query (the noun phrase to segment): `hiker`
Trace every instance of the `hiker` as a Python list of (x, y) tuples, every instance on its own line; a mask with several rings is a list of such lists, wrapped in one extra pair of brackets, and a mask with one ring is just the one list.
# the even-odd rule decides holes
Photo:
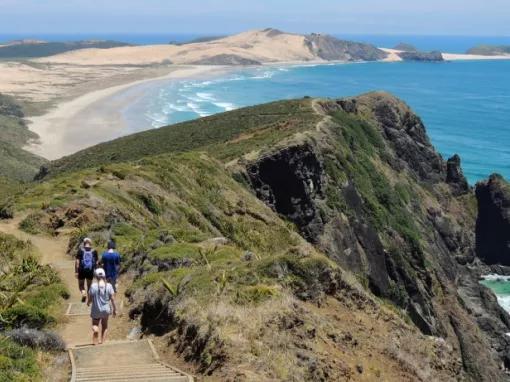
[[(95, 279), (91, 286), (89, 292), (89, 297), (87, 303), (88, 306), (92, 305), (91, 311), (93, 338), (93, 344), (95, 345), (104, 343), (106, 341), (108, 326), (108, 320), (111, 313), (114, 317), (116, 316), (115, 293), (111, 284), (106, 281), (106, 275), (104, 269), (98, 268), (94, 271)], [(101, 337), (99, 341), (99, 326), (101, 326)]]
[[(82, 302), (86, 302), (85, 301), (87, 297), (87, 293), (90, 288), (96, 267), (98, 259), (98, 255), (97, 251), (92, 248), (92, 242), (90, 238), (85, 238), (83, 241), (82, 248), (80, 248), (76, 257), (75, 266), (75, 274), (78, 280), (78, 285), (81, 292), (82, 298)], [(85, 290), (85, 283), (87, 284)]]
[(115, 293), (117, 293), (117, 279), (120, 269), (120, 263), (121, 259), (120, 255), (116, 250), (116, 244), (113, 240), (109, 240), (107, 247), (107, 251), (102, 254), (101, 263), (105, 271), (106, 277), (107, 282), (113, 286)]

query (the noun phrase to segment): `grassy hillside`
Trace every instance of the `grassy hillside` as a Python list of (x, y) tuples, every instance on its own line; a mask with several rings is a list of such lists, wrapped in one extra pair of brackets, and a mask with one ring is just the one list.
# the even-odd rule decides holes
[(147, 131), (121, 138), (89, 148), (67, 157), (52, 162), (49, 167), (51, 173), (56, 173), (80, 169), (108, 163), (139, 159), (148, 156), (166, 153), (175, 153), (192, 150), (204, 150), (214, 157), (224, 160), (228, 160), (249, 151), (264, 149), (291, 135), (309, 128), (321, 119), (312, 109), (312, 100), (308, 99), (284, 101), (246, 108), (157, 129)]
[(67, 292), (54, 270), (48, 267), (39, 264), (30, 244), (16, 239), (8, 235), (0, 234), (0, 297), (0, 381), (35, 381), (42, 380), (42, 368), (40, 352), (50, 350), (51, 343), (58, 345), (59, 340), (48, 334), (39, 334), (52, 341), (46, 341), (46, 348), (32, 347), (25, 346), (12, 338), (14, 334), (11, 330), (22, 327), (34, 329), (40, 329), (49, 327), (56, 322), (57, 305), (63, 297), (67, 297)]
[[(241, 184), (235, 181), (219, 162), (198, 151), (173, 155), (166, 154), (130, 163), (120, 163), (60, 175), (29, 190), (17, 200), (18, 209), (33, 211), (21, 226), (30, 232), (53, 233), (55, 221), (75, 230), (71, 243), (77, 243), (86, 234), (103, 247), (109, 237), (115, 238), (124, 257), (123, 268), (136, 276), (127, 293), (131, 303), (131, 316), (137, 318), (147, 334), (165, 335), (162, 346), (167, 347), (170, 340), (183, 358), (196, 365), (196, 372), (205, 375), (212, 373), (219, 379), (227, 379), (239, 373), (246, 380), (318, 380), (327, 373), (333, 380), (344, 380), (343, 375), (355, 373), (357, 363), (368, 365), (364, 375), (370, 379), (381, 375), (390, 380), (416, 377), (416, 371), (403, 370), (398, 364), (409, 354), (427, 364), (435, 362), (434, 343), (405, 322), (406, 314), (387, 306), (381, 306), (348, 274), (303, 239), (292, 223), (283, 220)], [(385, 355), (386, 351), (395, 345), (391, 337), (393, 324), (398, 326), (407, 343), (402, 350)], [(303, 353), (311, 358), (321, 353), (319, 365), (298, 360)], [(339, 350), (335, 341), (356, 341), (359, 345)], [(368, 327), (378, 327), (377, 334), (371, 333)], [(356, 339), (343, 340), (353, 333)], [(365, 346), (374, 349), (369, 356)], [(430, 353), (422, 355), (422, 349), (429, 349)], [(335, 365), (340, 356), (343, 361)]]
[(4, 46), (0, 46), (0, 59), (19, 59), (44, 57), (58, 54), (74, 50), (92, 48), (106, 49), (115, 47), (130, 46), (130, 44), (113, 41), (77, 41), (75, 42), (17, 42)]
[(12, 179), (23, 181), (27, 181), (32, 180), (34, 176), (43, 164), (48, 162), (44, 159), (11, 144), (0, 141), (0, 175)]
[(70, 251), (87, 235), (101, 246), (114, 237), (124, 257), (123, 270), (134, 278), (127, 293), (130, 303), (130, 316), (138, 321), (146, 334), (156, 334), (158, 346), (172, 351), (205, 378), (254, 381), (265, 380), (451, 380), (484, 381), (504, 379), (499, 367), (504, 355), (504, 333), (510, 331), (510, 320), (478, 282), (476, 276), (465, 265), (472, 261), (474, 222), (473, 196), (466, 190), (454, 195), (452, 185), (446, 183), (446, 164), (432, 147), (420, 119), (403, 103), (387, 94), (377, 93), (344, 100), (299, 100), (278, 102), (244, 109), (129, 136), (91, 148), (50, 164), (51, 176), (15, 197), (16, 212), (28, 214), (19, 226), (30, 233), (53, 234), (58, 228), (72, 231)]
[(24, 115), (22, 105), (11, 97), (0, 94), (0, 176), (20, 181), (27, 181), (32, 180), (34, 176), (38, 171), (41, 165), (45, 164), (47, 161), (40, 157), (23, 150), (22, 147), (31, 139), (37, 139), (36, 135), (28, 129), (23, 119)]

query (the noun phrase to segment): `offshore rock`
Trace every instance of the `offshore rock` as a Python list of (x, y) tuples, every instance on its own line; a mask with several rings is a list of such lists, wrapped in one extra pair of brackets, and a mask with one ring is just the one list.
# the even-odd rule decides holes
[(478, 216), (476, 224), (476, 255), (487, 264), (510, 265), (510, 187), (501, 175), (493, 174), (487, 181), (476, 184), (476, 195), (478, 203)]
[(469, 192), (470, 188), (461, 168), (461, 158), (456, 154), (447, 160), (447, 168), (446, 181), (452, 188), (453, 192), (457, 195), (461, 195)]

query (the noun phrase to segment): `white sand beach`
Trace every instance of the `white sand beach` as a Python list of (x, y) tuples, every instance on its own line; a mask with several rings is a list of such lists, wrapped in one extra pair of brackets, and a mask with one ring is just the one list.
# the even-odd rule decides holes
[(126, 93), (125, 90), (153, 81), (191, 78), (225, 71), (226, 68), (206, 66), (182, 66), (176, 67), (167, 75), (160, 77), (135, 81), (125, 84), (111, 87), (86, 93), (76, 98), (60, 103), (44, 115), (28, 118), (30, 130), (39, 135), (39, 140), (25, 147), (29, 151), (49, 159), (56, 159), (73, 153), (92, 145), (113, 139), (126, 134), (124, 130), (126, 125), (121, 112), (127, 103), (131, 101), (133, 97), (141, 96), (142, 90)]
[[(443, 52), (442, 55), (444, 60), (449, 61), (454, 61), (477, 60), (510, 60), (510, 55), (494, 55), (490, 56), (482, 55), (462, 54), (456, 53), (447, 53)], [(379, 48), (388, 54), (387, 58), (382, 61), (389, 62), (398, 62), (403, 60), (398, 54), (404, 51), (394, 49), (386, 48)]]
[(465, 54), (443, 53), (442, 54), (444, 59), (448, 61), (471, 60), (510, 60), (510, 55), (481, 55)]

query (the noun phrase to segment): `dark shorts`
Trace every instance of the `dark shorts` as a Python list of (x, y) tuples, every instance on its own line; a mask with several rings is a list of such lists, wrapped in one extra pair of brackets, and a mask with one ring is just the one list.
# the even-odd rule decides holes
[(93, 279), (94, 275), (94, 270), (89, 270), (79, 269), (78, 274), (78, 279), (82, 280), (86, 279), (89, 280)]

